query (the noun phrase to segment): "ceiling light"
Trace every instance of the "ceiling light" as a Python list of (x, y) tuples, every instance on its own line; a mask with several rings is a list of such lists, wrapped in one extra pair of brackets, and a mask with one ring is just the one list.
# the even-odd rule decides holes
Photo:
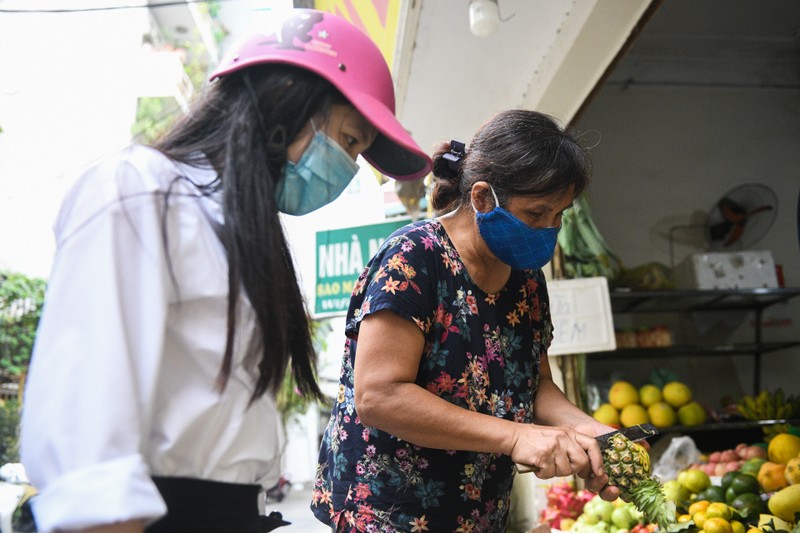
[(500, 21), (499, 7), (496, 0), (471, 0), (469, 6), (469, 14), (470, 28), (473, 34), (480, 37), (485, 37), (491, 35), (496, 29)]

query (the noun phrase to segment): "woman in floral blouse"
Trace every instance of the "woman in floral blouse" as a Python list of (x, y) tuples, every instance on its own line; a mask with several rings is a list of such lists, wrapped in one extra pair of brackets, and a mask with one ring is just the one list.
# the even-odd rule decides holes
[(505, 532), (511, 489), (518, 463), (534, 470), (541, 479), (575, 474), (585, 479), (588, 488), (613, 501), (618, 489), (607, 486), (600, 451), (593, 436), (610, 430), (570, 403), (553, 382), (547, 354), (553, 331), (544, 274), (541, 269), (552, 257), (562, 214), (588, 185), (591, 171), (587, 154), (552, 118), (534, 111), (516, 110), (498, 113), (477, 132), (468, 148), (456, 141), (443, 145), (434, 156), (434, 186), (431, 203), (440, 216), (408, 225), (394, 233), (371, 260), (357, 281), (348, 312), (339, 391), (322, 444), (312, 504), (314, 514), (338, 532)]

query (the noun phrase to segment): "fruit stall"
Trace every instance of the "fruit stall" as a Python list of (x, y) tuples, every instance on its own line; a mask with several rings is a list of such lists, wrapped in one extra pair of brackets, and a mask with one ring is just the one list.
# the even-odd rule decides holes
[[(762, 365), (775, 352), (797, 349), (800, 340), (789, 335), (777, 339), (763, 332), (765, 311), (800, 297), (800, 288), (777, 287), (695, 288), (675, 287), (675, 273), (665, 268), (625, 270), (605, 244), (593, 222), (584, 199), (580, 199), (563, 221), (554, 269), (556, 279), (606, 277), (609, 288), (609, 308), (613, 318), (614, 349), (553, 357), (564, 378), (564, 388), (569, 398), (602, 423), (617, 428), (630, 428), (645, 424), (656, 426), (658, 434), (647, 438), (648, 446), (625, 440), (603, 455), (610, 483), (620, 488), (621, 498), (609, 503), (584, 490), (579, 479), (560, 480), (546, 488), (546, 500), (539, 511), (538, 524), (518, 531), (545, 533), (549, 530), (579, 533), (644, 533), (648, 532), (727, 533), (800, 533), (800, 389), (791, 378), (786, 391), (762, 376)], [(709, 324), (724, 326), (733, 321), (738, 329), (729, 328), (714, 336), (702, 329)]]
[[(599, 421), (616, 428), (632, 428), (646, 423), (656, 427), (658, 434), (648, 438), (647, 448), (629, 440), (618, 445), (612, 455), (605, 451), (604, 460), (610, 483), (620, 487), (622, 495), (616, 502), (607, 502), (583, 489), (579, 479), (560, 480), (547, 488), (546, 501), (538, 516), (538, 526), (518, 531), (570, 531), (574, 533), (651, 533), (657, 531), (700, 533), (800, 533), (800, 391), (765, 387), (757, 378), (752, 384), (752, 392), (724, 396), (717, 402), (709, 401), (709, 388), (702, 385), (709, 376), (693, 374), (680, 365), (653, 365), (653, 354), (688, 351), (687, 345), (675, 347), (675, 336), (669, 328), (658, 327), (638, 331), (634, 340), (630, 331), (617, 331), (616, 351), (598, 355), (615, 361), (616, 374), (591, 373), (597, 353), (560, 358), (556, 364), (567, 368), (569, 360), (581, 370), (565, 375), (565, 389), (573, 395), (572, 399)], [(718, 307), (731, 294), (742, 308), (751, 309), (754, 301), (771, 302), (800, 294), (798, 289), (766, 291), (723, 291), (712, 296)], [(658, 309), (663, 310), (665, 301), (685, 306), (686, 297), (696, 302), (703, 291), (665, 291)], [(626, 305), (635, 299), (652, 302), (658, 299), (632, 292), (625, 295)], [(712, 376), (724, 389), (732, 379), (729, 373)], [(626, 377), (607, 380), (609, 374)]]
[[(623, 496), (615, 502), (608, 502), (569, 481), (556, 482), (547, 490), (547, 505), (541, 512), (540, 520), (544, 529), (582, 533), (652, 533), (659, 530), (675, 532), (702, 533), (772, 533), (800, 531), (800, 437), (791, 433), (774, 433), (767, 445), (740, 443), (732, 448), (700, 455), (695, 462), (682, 469), (671, 479), (660, 479), (650, 474), (621, 474), (627, 485), (622, 491)], [(621, 446), (642, 457), (648, 457), (648, 451), (634, 443)], [(606, 460), (606, 466), (613, 483), (620, 482), (620, 472)], [(623, 454), (621, 461), (636, 464), (637, 460)]]

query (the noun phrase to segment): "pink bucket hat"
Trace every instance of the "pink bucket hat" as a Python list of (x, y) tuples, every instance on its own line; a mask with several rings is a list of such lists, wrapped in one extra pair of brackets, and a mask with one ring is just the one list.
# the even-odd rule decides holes
[(363, 156), (381, 173), (399, 180), (411, 180), (423, 177), (432, 169), (431, 159), (416, 143), (395, 117), (395, 95), (390, 71), (379, 49), (370, 38), (346, 20), (330, 13), (308, 9), (293, 9), (285, 14), (279, 31), (252, 35), (228, 53), (219, 66), (211, 75), (211, 80), (250, 66), (268, 63), (280, 63), (298, 66), (313, 72), (332, 83), (349, 101), (380, 133)]

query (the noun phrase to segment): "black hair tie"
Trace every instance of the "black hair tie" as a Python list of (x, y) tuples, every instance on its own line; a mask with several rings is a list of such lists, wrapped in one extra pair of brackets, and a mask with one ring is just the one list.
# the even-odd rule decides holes
[(442, 157), (447, 161), (448, 167), (451, 171), (456, 172), (458, 171), (460, 164), (466, 153), (465, 144), (455, 140), (451, 140), (450, 145), (450, 149), (448, 152), (444, 153)]

